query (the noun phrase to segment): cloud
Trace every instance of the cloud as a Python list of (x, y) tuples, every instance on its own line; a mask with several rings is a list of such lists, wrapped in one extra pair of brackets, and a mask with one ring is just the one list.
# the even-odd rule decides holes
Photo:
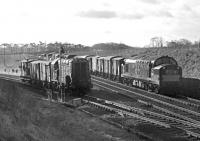
[(161, 10), (158, 12), (154, 14), (158, 17), (166, 17), (170, 18), (174, 17), (171, 12), (165, 10)]
[(126, 19), (142, 19), (146, 16), (140, 13), (135, 13), (137, 14), (124, 14), (120, 16), (121, 18)]
[(148, 4), (159, 4), (161, 3), (157, 0), (139, 0), (141, 1)]
[(109, 19), (117, 17), (117, 14), (113, 11), (100, 11), (94, 10), (91, 10), (87, 11), (82, 11), (78, 13), (78, 16), (82, 17), (95, 18)]
[(186, 11), (192, 12), (192, 11), (191, 7), (185, 4), (185, 6), (184, 4), (182, 8), (185, 12)]

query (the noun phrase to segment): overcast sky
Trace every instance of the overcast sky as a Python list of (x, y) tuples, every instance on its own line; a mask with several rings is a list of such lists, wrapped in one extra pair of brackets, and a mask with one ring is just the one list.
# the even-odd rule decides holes
[(53, 42), (57, 41), (62, 42), (66, 42), (78, 44), (91, 45), (102, 42), (111, 42), (124, 43), (133, 46), (143, 46), (150, 43), (150, 38), (156, 36), (160, 36), (167, 40), (186, 38), (193, 41), (200, 39), (200, 0), (0, 0), (0, 43), (22, 43), (37, 42), (41, 41), (45, 42)]

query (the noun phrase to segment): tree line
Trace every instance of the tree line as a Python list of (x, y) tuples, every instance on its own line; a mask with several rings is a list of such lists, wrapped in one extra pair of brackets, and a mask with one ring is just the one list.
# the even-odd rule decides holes
[(200, 48), (200, 39), (199, 41), (195, 41), (193, 42), (187, 39), (182, 38), (184, 39), (174, 40), (164, 42), (164, 39), (161, 37), (154, 37), (150, 39), (150, 45), (148, 46), (153, 47), (196, 47)]

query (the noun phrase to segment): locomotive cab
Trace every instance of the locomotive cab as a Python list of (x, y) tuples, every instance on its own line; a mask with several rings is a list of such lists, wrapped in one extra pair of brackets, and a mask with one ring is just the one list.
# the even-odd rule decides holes
[(73, 59), (72, 62), (72, 72), (71, 76), (72, 80), (72, 84), (71, 84), (73, 89), (76, 88), (76, 89), (79, 88), (79, 90), (78, 91), (84, 94), (85, 93), (92, 87), (91, 83), (91, 79), (89, 69), (89, 62), (87, 60), (83, 58), (78, 58), (80, 59)]
[(178, 92), (179, 88), (179, 84), (182, 74), (182, 72), (181, 67), (177, 66), (178, 65), (168, 64), (165, 64), (152, 68), (151, 74), (151, 78), (155, 83), (159, 85), (159, 91), (160, 93), (164, 93), (166, 95), (173, 95)]

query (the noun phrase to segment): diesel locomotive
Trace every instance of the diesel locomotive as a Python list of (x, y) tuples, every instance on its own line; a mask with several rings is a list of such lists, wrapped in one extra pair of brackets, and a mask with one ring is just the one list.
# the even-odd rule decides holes
[(182, 69), (174, 58), (167, 56), (162, 56), (154, 60), (148, 60), (136, 59), (138, 60), (132, 59), (128, 59), (118, 56), (108, 56), (104, 57), (96, 56), (89, 56), (85, 58), (89, 61), (90, 70), (91, 74), (122, 83), (130, 86), (134, 86), (139, 88), (157, 93), (173, 96), (174, 96), (179, 93), (180, 80), (182, 79)]

